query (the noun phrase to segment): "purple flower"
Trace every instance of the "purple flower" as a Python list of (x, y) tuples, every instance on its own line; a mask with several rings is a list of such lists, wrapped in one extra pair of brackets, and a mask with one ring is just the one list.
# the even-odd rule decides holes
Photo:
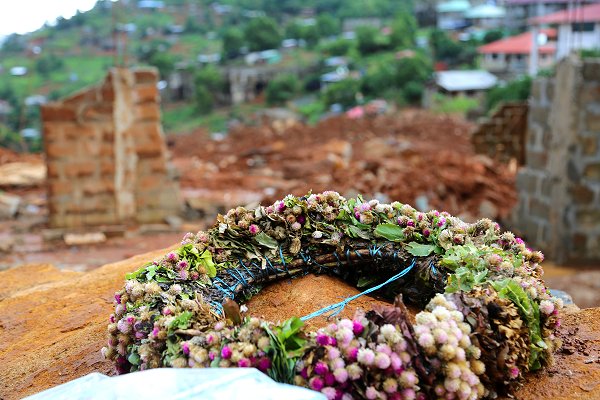
[(407, 221), (406, 225), (412, 227), (416, 226), (415, 225), (414, 221), (410, 220), (408, 221)]
[(271, 368), (271, 362), (268, 358), (264, 357), (260, 359), (258, 364), (258, 368), (260, 371), (265, 372), (270, 368)]
[(174, 262), (178, 261), (179, 257), (176, 253), (172, 252), (169, 252), (167, 255), (167, 259)]
[(353, 332), (355, 335), (359, 335), (364, 331), (364, 327), (361, 323), (361, 322), (357, 320), (353, 320), (352, 328)]
[(336, 380), (335, 381), (335, 376), (331, 373), (327, 373), (324, 378), (325, 384), (329, 386), (330, 386), (334, 385)]
[(189, 265), (187, 261), (183, 260), (182, 260), (178, 262), (177, 265), (178, 268), (183, 269), (187, 268)]
[(189, 272), (186, 270), (184, 269), (180, 271), (179, 274), (180, 279), (185, 280), (187, 280), (189, 276)]
[(515, 242), (518, 244), (524, 244), (524, 243), (523, 239), (519, 237), (515, 237)]
[(225, 359), (229, 359), (231, 356), (232, 355), (232, 351), (228, 346), (224, 346), (221, 351), (221, 357)]
[(192, 271), (190, 274), (190, 279), (193, 280), (198, 280), (200, 276), (200, 274), (196, 271)]
[(509, 371), (510, 376), (514, 379), (518, 377), (520, 372), (518, 368), (516, 367), (512, 367)]
[(211, 361), (213, 361), (215, 358), (215, 353), (211, 351), (212, 352), (209, 352), (208, 356)]
[(430, 235), (430, 230), (428, 229), (424, 229), (423, 232), (423, 236), (425, 237), (429, 237)]
[(113, 323), (115, 322), (115, 315), (113, 314), (111, 314), (109, 320), (112, 324)]
[(181, 347), (184, 355), (189, 355), (190, 350), (189, 348), (189, 344), (185, 342), (183, 343), (182, 343)]
[(260, 232), (260, 228), (255, 224), (253, 224), (249, 226), (249, 232), (253, 235), (255, 235), (259, 233)]
[(318, 377), (314, 377), (309, 381), (309, 385), (311, 389), (318, 391), (320, 391), (324, 386), (323, 380), (322, 379)]
[(157, 337), (159, 333), (159, 329), (156, 325), (153, 329), (152, 333), (151, 333), (153, 337)]
[(243, 368), (247, 368), (251, 366), (251, 362), (250, 360), (246, 358), (243, 358), (238, 361), (238, 367)]
[(353, 348), (349, 348), (347, 351), (347, 355), (350, 361), (356, 361), (358, 356), (358, 348), (354, 347)]
[(314, 372), (318, 375), (322, 375), (326, 374), (329, 370), (328, 366), (323, 362), (317, 362), (316, 366), (315, 364)]
[(317, 344), (324, 346), (328, 344), (329, 344), (329, 336), (325, 335), (326, 334), (319, 333), (318, 335), (317, 333), (316, 340)]
[(444, 226), (446, 223), (446, 218), (442, 217), (441, 217), (438, 222), (437, 225), (440, 227)]
[(304, 224), (306, 220), (305, 216), (303, 215), (299, 215), (297, 218), (297, 222), (301, 224)]
[(121, 295), (117, 293), (117, 294), (114, 295), (114, 299), (117, 304), (120, 304), (121, 302)]
[(284, 202), (282, 201), (278, 201), (274, 204), (276, 211), (281, 212), (285, 210), (286, 208), (286, 206)]
[(308, 371), (306, 367), (304, 367), (300, 372), (301, 377), (305, 379), (308, 379)]

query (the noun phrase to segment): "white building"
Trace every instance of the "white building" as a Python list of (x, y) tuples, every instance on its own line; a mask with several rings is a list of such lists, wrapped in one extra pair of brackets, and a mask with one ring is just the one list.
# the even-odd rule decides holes
[(589, 49), (596, 49), (600, 50), (600, 3), (597, 3), (577, 8), (573, 8), (530, 19), (530, 23), (536, 31), (541, 26), (547, 26), (549, 25), (558, 27), (558, 34), (556, 48), (556, 59), (559, 60), (569, 54), (572, 50)]

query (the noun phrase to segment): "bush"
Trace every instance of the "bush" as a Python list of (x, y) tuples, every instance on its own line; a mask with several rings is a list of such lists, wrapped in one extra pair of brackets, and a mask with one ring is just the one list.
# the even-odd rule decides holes
[(487, 111), (490, 111), (502, 102), (521, 101), (525, 101), (529, 97), (532, 79), (527, 76), (519, 79), (514, 80), (503, 86), (499, 86), (492, 89), (487, 93), (485, 102)]
[(47, 77), (51, 73), (59, 70), (64, 67), (64, 62), (58, 57), (52, 54), (40, 57), (35, 63), (35, 69), (41, 76)]
[(277, 22), (269, 17), (259, 17), (251, 20), (246, 26), (244, 32), (245, 38), (248, 44), (250, 51), (258, 51), (279, 48), (282, 38)]
[(198, 71), (195, 78), (195, 98), (198, 111), (203, 114), (207, 114), (213, 109), (215, 102), (214, 100), (215, 94), (223, 92), (225, 83), (224, 79), (219, 70), (213, 66), (207, 66)]
[(333, 104), (340, 104), (345, 107), (348, 107), (354, 105), (356, 100), (356, 95), (360, 90), (360, 82), (352, 79), (345, 79), (345, 80), (328, 85), (323, 93), (323, 100), (325, 104), (329, 106)]
[(420, 104), (424, 91), (424, 85), (421, 83), (415, 81), (411, 81), (406, 84), (402, 90), (402, 96), (405, 102), (409, 104), (415, 105)]
[(486, 44), (499, 40), (503, 38), (503, 31), (499, 29), (494, 29), (485, 33), (483, 40), (482, 40), (484, 44)]
[(370, 26), (361, 26), (356, 29), (356, 34), (359, 52), (363, 55), (371, 54), (385, 49), (389, 48), (390, 44), (389, 38), (381, 34), (378, 29)]
[(299, 82), (295, 76), (290, 74), (282, 74), (284, 75), (279, 75), (269, 82), (266, 88), (265, 95), (267, 104), (274, 105), (283, 104), (290, 100), (298, 93), (300, 86)]
[(327, 42), (320, 45), (320, 51), (325, 54), (332, 56), (343, 56), (347, 54), (354, 44), (351, 41), (346, 39), (341, 38), (336, 40)]

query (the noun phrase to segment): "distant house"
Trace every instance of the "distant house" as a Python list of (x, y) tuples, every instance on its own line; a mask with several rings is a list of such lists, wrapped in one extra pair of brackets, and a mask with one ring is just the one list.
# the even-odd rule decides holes
[(10, 75), (15, 76), (22, 76), (26, 75), (28, 71), (27, 67), (21, 66), (15, 66), (10, 69)]
[(343, 20), (342, 28), (343, 32), (354, 32), (358, 27), (363, 26), (368, 26), (373, 27), (379, 29), (384, 26), (384, 22), (381, 18), (373, 17), (366, 17), (364, 18), (348, 18)]
[(490, 4), (482, 4), (468, 9), (465, 13), (465, 17), (470, 24), (484, 29), (492, 29), (501, 27), (503, 25), (506, 14), (505, 8)]
[(138, 1), (137, 5), (139, 9), (158, 10), (163, 9), (165, 6), (164, 1), (154, 0), (141, 0), (139, 1)]
[[(504, 5), (507, 15), (505, 20), (508, 28), (519, 29), (526, 29), (528, 25), (528, 20), (538, 16), (542, 16), (561, 11), (566, 10), (576, 2), (572, 0), (505, 0)], [(599, 0), (580, 0), (575, 3), (581, 5), (596, 3)]]
[(449, 71), (442, 71), (434, 73), (435, 79), (435, 84), (437, 91), (445, 94), (456, 95), (477, 96), (497, 85), (498, 79), (495, 75), (483, 70), (451, 70)]
[(568, 55), (572, 50), (587, 49), (596, 49), (600, 50), (600, 2), (582, 7), (569, 9), (530, 19), (529, 22), (533, 25), (536, 30), (538, 26), (549, 25), (558, 26), (558, 35), (556, 49), (556, 59), (560, 59)]
[(468, 24), (464, 14), (471, 8), (470, 2), (466, 0), (449, 0), (451, 1), (441, 2), (436, 6), (437, 16), (437, 28), (445, 30), (453, 30), (465, 28)]
[(7, 120), (8, 115), (12, 112), (13, 109), (9, 102), (8, 102), (4, 100), (0, 100), (0, 123), (5, 123)]
[[(498, 40), (482, 46), (478, 47), (478, 53), (482, 55), (481, 65), (485, 70), (498, 73), (524, 73), (528, 71), (530, 66), (530, 55), (532, 51), (533, 41), (533, 32), (526, 32), (518, 35)], [(556, 29), (543, 29), (538, 38), (538, 68), (547, 68), (551, 67), (555, 59), (556, 46), (555, 42), (557, 34)]]

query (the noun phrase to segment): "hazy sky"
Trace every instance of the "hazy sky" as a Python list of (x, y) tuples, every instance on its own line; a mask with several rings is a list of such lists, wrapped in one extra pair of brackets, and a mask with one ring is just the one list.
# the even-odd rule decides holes
[(33, 31), (39, 28), (46, 22), (54, 22), (59, 15), (68, 18), (75, 14), (77, 10), (86, 11), (92, 8), (97, 0), (0, 0), (0, 37), (14, 33), (25, 33)]

